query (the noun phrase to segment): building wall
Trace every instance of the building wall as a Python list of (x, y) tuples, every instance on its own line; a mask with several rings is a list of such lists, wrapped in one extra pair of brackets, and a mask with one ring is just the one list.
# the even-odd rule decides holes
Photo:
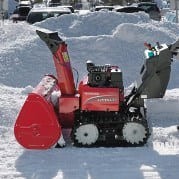
[(0, 8), (1, 12), (3, 10), (8, 10), (8, 1), (6, 0), (0, 0)]
[(0, 12), (2, 13), (3, 12), (4, 13), (4, 17), (7, 18), (11, 15), (18, 4), (19, 3), (14, 0), (0, 0)]
[(14, 0), (5, 0), (8, 1), (8, 16), (10, 16), (13, 12), (18, 4), (19, 3)]

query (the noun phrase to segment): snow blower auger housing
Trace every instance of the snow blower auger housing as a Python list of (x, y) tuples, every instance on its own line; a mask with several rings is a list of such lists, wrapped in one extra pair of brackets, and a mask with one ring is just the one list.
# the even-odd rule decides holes
[(153, 47), (147, 44), (148, 49), (145, 52), (146, 58), (141, 70), (141, 83), (133, 87), (129, 95), (124, 96), (124, 91), (122, 73), (118, 66), (108, 65), (99, 66), (90, 61), (86, 63), (88, 72), (86, 77), (80, 82), (78, 88), (76, 88), (69, 56), (66, 43), (59, 37), (57, 32), (44, 32), (37, 30), (37, 34), (47, 45), (53, 54), (53, 58), (56, 69), (57, 77), (47, 74), (28, 96), (17, 118), (14, 128), (15, 137), (22, 146), (29, 149), (47, 149), (52, 147), (57, 144), (62, 134), (62, 130), (66, 128), (71, 129), (71, 140), (75, 146), (82, 146), (86, 147), (97, 146), (141, 146), (145, 144), (150, 134), (146, 114), (145, 99), (154, 98), (159, 98), (163, 97), (167, 87), (170, 76), (171, 64), (172, 57), (178, 53), (179, 41), (169, 46), (164, 44)]

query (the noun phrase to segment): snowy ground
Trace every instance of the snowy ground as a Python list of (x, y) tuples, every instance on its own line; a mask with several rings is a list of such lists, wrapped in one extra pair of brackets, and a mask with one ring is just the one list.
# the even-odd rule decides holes
[(17, 178), (49, 179), (53, 178), (60, 179), (82, 179), (86, 178), (91, 179), (125, 179), (131, 178), (140, 179), (178, 179), (179, 173), (179, 133), (175, 127), (179, 122), (179, 61), (174, 60), (172, 67), (172, 72), (170, 82), (164, 99), (150, 100), (147, 102), (148, 110), (148, 116), (153, 132), (146, 146), (138, 148), (77, 148), (70, 145), (63, 149), (52, 149), (44, 151), (35, 151), (23, 149), (16, 141), (13, 134), (13, 126), (19, 111), (29, 91), (40, 81), (44, 74), (49, 73), (55, 74), (52, 58), (48, 49), (35, 33), (36, 28), (46, 28), (57, 31), (67, 41), (72, 64), (80, 73), (80, 78), (86, 74), (85, 65), (86, 60), (92, 60), (96, 63), (101, 64), (108, 63), (119, 65), (123, 72), (125, 86), (128, 87), (133, 81), (139, 77), (139, 72), (144, 59), (143, 52), (144, 48), (142, 44), (146, 41), (152, 43), (159, 42), (169, 44), (177, 40), (179, 36), (179, 25), (175, 24), (151, 21), (146, 14), (120, 14), (112, 12), (101, 12), (82, 15), (67, 15), (57, 18), (49, 19), (43, 22), (31, 26), (25, 23), (12, 24), (11, 22), (6, 22), (0, 26), (0, 73), (1, 71), (0, 81), (0, 178), (4, 179)]

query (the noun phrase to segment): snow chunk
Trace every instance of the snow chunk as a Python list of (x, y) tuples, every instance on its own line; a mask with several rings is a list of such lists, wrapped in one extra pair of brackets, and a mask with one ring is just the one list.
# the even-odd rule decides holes
[(32, 92), (34, 88), (30, 85), (26, 86), (22, 91), (22, 94), (28, 94)]
[(61, 96), (61, 92), (59, 91), (53, 91), (51, 95), (51, 100), (54, 105), (55, 107), (57, 103), (60, 96)]

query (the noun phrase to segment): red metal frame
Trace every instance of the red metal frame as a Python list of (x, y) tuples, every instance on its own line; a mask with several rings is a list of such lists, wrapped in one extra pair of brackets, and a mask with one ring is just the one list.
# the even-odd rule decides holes
[(71, 66), (70, 61), (69, 55), (67, 50), (67, 46), (64, 41), (63, 43), (60, 44), (58, 49), (54, 55), (53, 53), (53, 57), (56, 69), (58, 81), (58, 83), (60, 87), (61, 93), (64, 95), (74, 95), (75, 93), (75, 88), (74, 79)]
[(63, 128), (71, 128), (73, 127), (74, 119), (74, 111), (78, 109), (79, 109), (79, 95), (74, 95), (76, 96), (61, 96), (59, 99), (59, 119), (61, 124)]

